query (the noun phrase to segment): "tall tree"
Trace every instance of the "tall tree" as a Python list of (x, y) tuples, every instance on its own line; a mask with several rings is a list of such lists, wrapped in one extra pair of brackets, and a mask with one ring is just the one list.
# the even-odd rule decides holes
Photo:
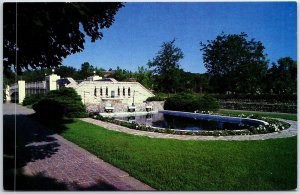
[(112, 73), (112, 77), (119, 81), (126, 81), (130, 78), (132, 77), (132, 72), (129, 71), (125, 69), (121, 69), (118, 65), (116, 69), (115, 68), (113, 75)]
[(148, 69), (143, 66), (138, 66), (138, 70), (135, 74), (135, 76), (138, 82), (140, 83), (145, 87), (151, 89), (153, 88), (153, 76), (152, 78), (153, 71)]
[(268, 70), (267, 81), (268, 79), (268, 86), (267, 90), (268, 92), (272, 91), (273, 93), (280, 94), (296, 94), (297, 92), (297, 62), (292, 59), (293, 58), (287, 57), (283, 57), (285, 58), (280, 58), (277, 62), (277, 64), (273, 63), (272, 67)]
[(85, 63), (81, 64), (81, 69), (79, 69), (78, 73), (78, 77), (77, 77), (79, 80), (83, 80), (90, 76), (92, 76), (95, 70), (95, 68), (87, 62), (83, 62)]
[(76, 79), (77, 79), (78, 75), (78, 74), (77, 70), (73, 67), (67, 66), (59, 66), (59, 67), (55, 69), (55, 73), (62, 77), (63, 78), (70, 77)]
[(210, 84), (217, 89), (218, 92), (232, 91), (242, 93), (253, 93), (261, 91), (262, 89), (261, 83), (266, 73), (268, 65), (268, 62), (264, 53), (264, 47), (262, 43), (254, 39), (248, 40), (248, 35), (244, 33), (228, 35), (223, 33), (214, 40), (209, 40), (205, 43), (201, 42), (200, 45), (203, 52), (203, 58), (204, 64), (207, 69), (207, 71), (211, 78)]
[(42, 67), (56, 67), (61, 64), (63, 58), (75, 53), (80, 52), (84, 49), (85, 34), (90, 37), (92, 42), (102, 38), (104, 34), (100, 31), (105, 28), (109, 28), (114, 22), (114, 17), (117, 12), (123, 5), (122, 3), (112, 2), (95, 2), (81, 3), (77, 2), (67, 3), (17, 3), (5, 2), (3, 8), (3, 38), (4, 47), (3, 51), (4, 71), (8, 72), (12, 67), (20, 74), (24, 69)]
[(153, 60), (148, 62), (149, 69), (150, 68), (154, 67), (154, 78), (156, 83), (156, 87), (158, 91), (167, 92), (172, 92), (172, 93), (176, 92), (176, 88), (179, 86), (180, 82), (179, 76), (180, 72), (180, 67), (179, 62), (182, 58), (183, 60), (184, 55), (181, 49), (175, 46), (175, 39), (173, 40), (168, 42), (164, 42), (161, 47), (161, 48), (157, 54), (157, 55)]

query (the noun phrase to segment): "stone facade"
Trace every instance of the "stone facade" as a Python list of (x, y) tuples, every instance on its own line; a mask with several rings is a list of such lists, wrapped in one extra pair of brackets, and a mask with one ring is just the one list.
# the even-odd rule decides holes
[[(162, 101), (153, 101), (151, 102), (143, 102), (135, 105), (136, 109), (134, 110), (137, 112), (145, 112), (146, 110), (146, 106), (150, 106), (152, 107), (152, 111), (153, 111), (157, 112), (165, 109), (163, 109), (164, 105), (164, 102)], [(87, 108), (89, 112), (97, 112), (104, 113), (105, 111), (105, 105), (104, 103), (100, 103), (98, 104), (86, 104)], [(117, 103), (112, 103), (112, 105), (114, 108), (114, 112), (128, 112), (128, 106), (127, 104)]]
[(139, 83), (137, 82), (120, 82), (112, 78), (102, 78), (98, 76), (92, 76), (87, 78), (87, 80), (78, 83), (71, 78), (62, 79), (58, 81), (59, 87), (71, 87), (75, 89), (78, 94), (82, 96), (82, 101), (87, 107), (89, 112), (104, 112), (106, 107), (113, 107), (113, 112), (128, 112), (128, 107), (134, 105), (136, 111), (145, 111), (145, 107), (148, 105), (145, 102), (148, 97), (154, 96), (154, 94)]
[(139, 83), (137, 82), (120, 82), (112, 78), (103, 78), (96, 75), (87, 78), (86, 80), (77, 82), (71, 78), (61, 78), (57, 74), (52, 73), (51, 75), (45, 77), (45, 81), (41, 82), (31, 83), (25, 83), (25, 81), (20, 81), (12, 87), (10, 93), (18, 92), (18, 99), (19, 103), (22, 103), (25, 97), (25, 95), (29, 95), (43, 92), (43, 93), (63, 87), (67, 87), (74, 88), (81, 97), (83, 102), (87, 107), (89, 112), (104, 112), (107, 106), (113, 108), (113, 112), (128, 112), (128, 107), (131, 106), (135, 108), (135, 111), (146, 111), (146, 106), (151, 106), (153, 110), (162, 110), (162, 106), (151, 102), (147, 103), (145, 102), (148, 97), (154, 96), (154, 94)]

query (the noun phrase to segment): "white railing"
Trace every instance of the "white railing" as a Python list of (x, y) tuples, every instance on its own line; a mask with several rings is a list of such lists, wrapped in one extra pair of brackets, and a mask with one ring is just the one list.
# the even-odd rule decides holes
[(44, 81), (40, 81), (42, 82), (38, 82), (26, 83), (25, 87), (26, 89), (30, 88), (35, 89), (46, 89), (46, 82)]

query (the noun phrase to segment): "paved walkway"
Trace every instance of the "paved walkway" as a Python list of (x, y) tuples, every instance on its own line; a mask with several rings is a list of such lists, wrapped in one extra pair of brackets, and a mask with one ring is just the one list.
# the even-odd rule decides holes
[(14, 127), (14, 121), (16, 121), (18, 142), (23, 142), (27, 155), (27, 159), (24, 165), (24, 172), (27, 176), (40, 177), (45, 177), (53, 179), (58, 183), (65, 185), (66, 190), (116, 190), (127, 191), (138, 190), (142, 191), (147, 190), (155, 190), (147, 185), (135, 179), (125, 172), (107, 163), (85, 150), (70, 142), (58, 135), (52, 133), (43, 126), (28, 117), (27, 115), (33, 113), (33, 110), (15, 104), (7, 103), (3, 105), (4, 123), (5, 127)]
[(178, 135), (161, 133), (136, 130), (121, 126), (111, 123), (105, 122), (98, 120), (90, 118), (82, 118), (83, 121), (98, 125), (110, 130), (128, 133), (129, 134), (137, 135), (146, 136), (154, 138), (166, 138), (170, 139), (189, 140), (227, 140), (225, 141), (232, 140), (242, 141), (245, 140), (260, 140), (278, 138), (283, 138), (295, 136), (297, 135), (297, 121), (293, 121), (281, 119), (278, 119), (278, 120), (286, 122), (290, 124), (291, 125), (289, 129), (280, 132), (264, 134), (252, 135), (229, 136), (200, 136), (182, 135)]

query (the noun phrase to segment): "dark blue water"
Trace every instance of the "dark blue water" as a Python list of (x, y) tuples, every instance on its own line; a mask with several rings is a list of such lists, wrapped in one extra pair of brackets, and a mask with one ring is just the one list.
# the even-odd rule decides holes
[(158, 113), (156, 114), (151, 114), (135, 116), (119, 117), (115, 117), (118, 119), (141, 124), (144, 124), (156, 127), (165, 128), (177, 129), (184, 130), (225, 130), (223, 129), (232, 130), (237, 130), (244, 129), (248, 127), (240, 123), (233, 123), (217, 121), (201, 119), (197, 119), (185, 117), (183, 117), (168, 115), (162, 113)]

